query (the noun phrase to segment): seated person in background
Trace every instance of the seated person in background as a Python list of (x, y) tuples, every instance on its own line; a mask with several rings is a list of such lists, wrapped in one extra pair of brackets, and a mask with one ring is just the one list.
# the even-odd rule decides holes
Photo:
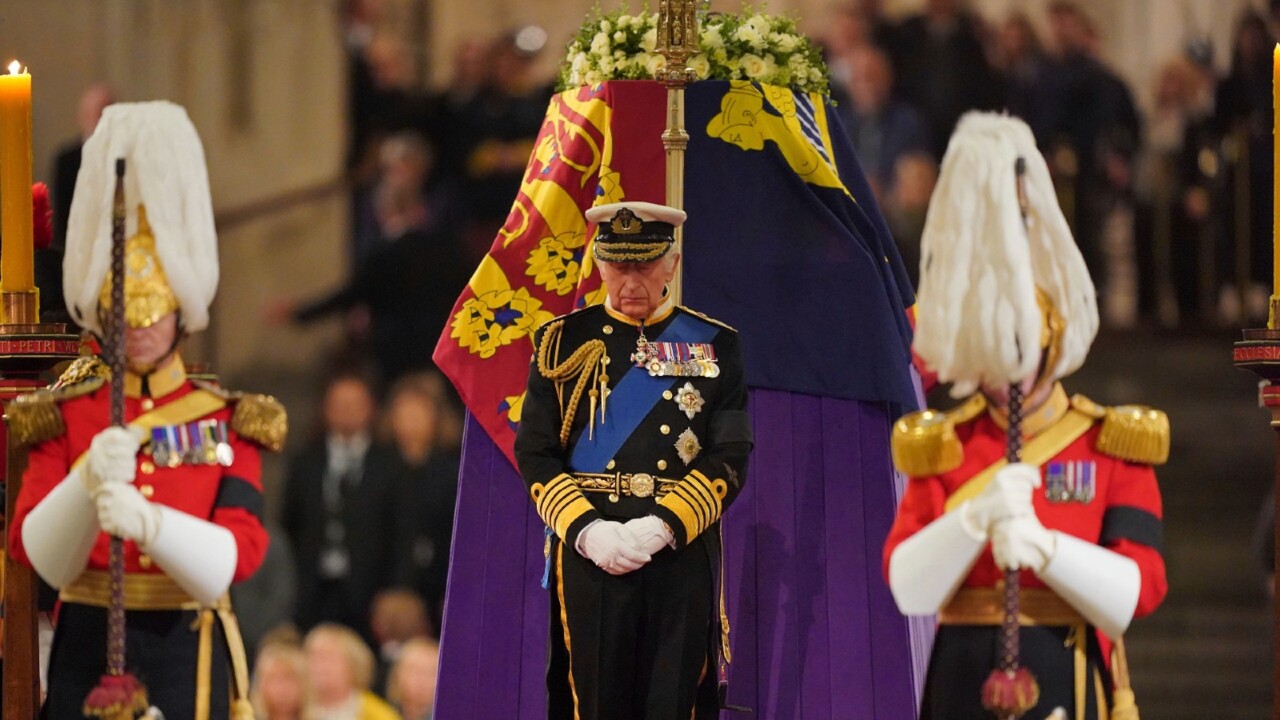
[(409, 589), (392, 589), (379, 594), (374, 600), (371, 611), (371, 625), (375, 643), (377, 668), (373, 687), (384, 695), (390, 669), (400, 656), (406, 643), (416, 638), (428, 637), (429, 629), (425, 606), (421, 598)]
[(405, 643), (397, 660), (391, 671), (386, 697), (399, 709), (405, 720), (432, 720), (437, 677), (439, 648), (435, 642), (426, 638), (417, 638)]
[(312, 712), (315, 720), (400, 720), (400, 716), (393, 708), (370, 691), (374, 667), (374, 659), (370, 650), (356, 633), (340, 625), (326, 623), (318, 626), (307, 634), (304, 644), (313, 707)]
[(305, 657), (297, 643), (280, 640), (264, 643), (256, 657), (250, 695), (256, 720), (301, 720), (305, 717), (307, 678)]

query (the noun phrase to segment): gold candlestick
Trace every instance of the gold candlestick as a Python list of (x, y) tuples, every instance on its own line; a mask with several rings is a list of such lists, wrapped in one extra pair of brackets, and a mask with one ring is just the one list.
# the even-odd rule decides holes
[[(664, 57), (665, 65), (657, 79), (668, 88), (666, 128), (662, 136), (666, 157), (666, 179), (665, 204), (683, 210), (684, 198), (684, 162), (689, 136), (685, 128), (684, 87), (696, 79), (696, 74), (686, 63), (697, 52), (699, 45), (699, 28), (697, 16), (697, 0), (661, 0), (659, 4), (657, 32), (656, 52)], [(682, 302), (683, 261), (671, 281), (671, 293), (677, 305)], [(683, 255), (683, 226), (675, 229), (675, 250)]]

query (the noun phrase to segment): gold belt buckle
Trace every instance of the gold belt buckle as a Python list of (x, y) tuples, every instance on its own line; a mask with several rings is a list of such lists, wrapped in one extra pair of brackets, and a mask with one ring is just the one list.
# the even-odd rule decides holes
[(651, 475), (644, 473), (636, 473), (631, 476), (629, 484), (631, 494), (636, 497), (645, 498), (653, 494), (655, 484), (654, 479)]

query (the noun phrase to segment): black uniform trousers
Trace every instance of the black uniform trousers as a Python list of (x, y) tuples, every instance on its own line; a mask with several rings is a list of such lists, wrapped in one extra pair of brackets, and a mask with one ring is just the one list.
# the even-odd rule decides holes
[(548, 720), (709, 720), (718, 716), (717, 673), (713, 660), (715, 629), (712, 542), (703, 538), (714, 532), (714, 528), (681, 550), (662, 549), (641, 569), (621, 576), (609, 575), (575, 550), (557, 541), (552, 547), (550, 650), (548, 674)]
[[(981, 687), (1000, 658), (1000, 627), (994, 626), (956, 625), (939, 625), (930, 662), (920, 716), (921, 720), (991, 720), (991, 713), (982, 708)], [(1037, 705), (1023, 716), (1027, 720), (1042, 720), (1058, 707), (1063, 707), (1069, 720), (1076, 719), (1075, 639), (1069, 641), (1071, 626), (1022, 626), (1019, 635), (1021, 663), (1034, 674), (1040, 689), (1040, 699)], [(1101, 657), (1101, 652), (1093, 628), (1088, 627), (1086, 634), (1084, 689), (1086, 719), (1097, 720), (1099, 703), (1110, 706), (1111, 681)]]
[[(151, 705), (160, 709), (168, 720), (195, 718), (198, 641), (197, 610), (131, 610), (126, 612), (126, 670), (132, 672), (144, 684)], [(105, 608), (67, 602), (59, 610), (48, 674), (48, 693), (40, 717), (46, 720), (83, 720), (82, 706), (86, 697), (106, 671), (107, 612)], [(230, 687), (227, 643), (219, 622), (213, 622), (210, 718), (227, 718), (230, 711)]]

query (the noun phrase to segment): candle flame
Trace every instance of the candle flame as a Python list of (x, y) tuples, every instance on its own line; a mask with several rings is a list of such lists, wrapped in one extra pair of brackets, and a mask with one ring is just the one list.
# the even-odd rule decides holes
[(8, 66), (9, 74), (14, 75), (20, 74), (22, 67), (19, 62), (15, 58)]

